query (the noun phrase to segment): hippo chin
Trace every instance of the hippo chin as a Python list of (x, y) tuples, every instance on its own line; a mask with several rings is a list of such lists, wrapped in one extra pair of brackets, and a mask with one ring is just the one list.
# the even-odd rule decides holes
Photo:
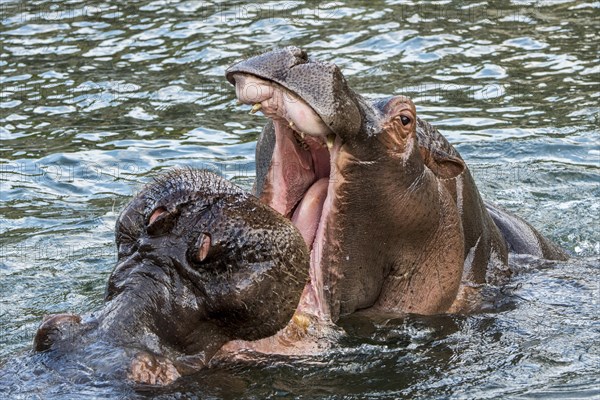
[(78, 368), (84, 366), (98, 374), (130, 379), (138, 383), (167, 384), (206, 365), (221, 346), (232, 339), (254, 340), (272, 335), (285, 326), (292, 316), (307, 280), (309, 264), (308, 251), (302, 237), (289, 221), (232, 184), (212, 173), (190, 169), (176, 171), (160, 177), (135, 197), (119, 216), (116, 227), (117, 264), (109, 279), (106, 294), (106, 302), (102, 310), (85, 317), (69, 314), (56, 315), (45, 318), (38, 330), (34, 342), (34, 350), (45, 353), (51, 362), (59, 362), (62, 370), (66, 359), (70, 357)]
[(398, 96), (368, 101), (352, 90), (336, 65), (312, 60), (301, 49), (290, 47), (254, 57), (231, 66), (225, 76), (235, 87), (238, 100), (252, 106), (252, 114), (260, 110), (269, 120), (257, 144), (257, 178), (253, 191), (264, 202), (291, 220), (300, 231), (311, 252), (310, 281), (306, 286), (292, 324), (274, 337), (259, 342), (230, 344), (227, 349), (252, 348), (262, 351), (296, 352), (290, 332), (297, 332), (299, 325), (305, 331), (318, 331), (320, 326), (332, 325), (342, 316), (361, 310), (377, 313), (412, 313), (427, 314), (475, 311), (478, 303), (477, 288), (487, 284), (498, 285), (506, 283), (511, 274), (508, 264), (508, 251), (531, 254), (543, 258), (564, 259), (567, 255), (523, 220), (482, 200), (464, 160), (454, 148), (433, 126), (417, 117), (415, 106), (409, 98)]

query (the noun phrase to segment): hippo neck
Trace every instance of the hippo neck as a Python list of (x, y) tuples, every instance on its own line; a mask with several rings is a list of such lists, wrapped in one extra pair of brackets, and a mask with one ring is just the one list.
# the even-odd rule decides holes
[[(453, 243), (463, 237), (458, 213), (453, 210), (451, 197), (444, 185), (424, 164), (414, 141), (412, 151), (402, 158), (376, 158), (368, 150), (378, 146), (377, 138), (372, 138), (370, 146), (364, 146), (359, 157), (353, 154), (340, 158), (346, 165), (339, 165), (340, 175), (338, 193), (344, 193), (344, 198), (337, 199), (336, 207), (345, 211), (331, 221), (332, 231), (337, 243), (346, 243), (337, 249), (326, 248), (323, 255), (331, 257), (329, 279), (325, 278), (330, 287), (333, 318), (373, 306), (390, 310), (428, 313), (440, 311), (451, 301), (458, 287), (463, 265), (463, 243)], [(360, 221), (366, 209), (377, 218), (357, 229), (352, 221)], [(452, 265), (440, 278), (429, 273), (436, 270), (438, 265)], [(414, 300), (413, 293), (431, 293), (430, 297), (420, 302)], [(371, 243), (372, 252), (357, 251), (362, 243)], [(367, 182), (378, 190), (365, 191), (362, 182)], [(346, 279), (334, 279), (342, 273)], [(384, 182), (395, 182), (391, 186)], [(457, 247), (459, 251), (448, 251)]]

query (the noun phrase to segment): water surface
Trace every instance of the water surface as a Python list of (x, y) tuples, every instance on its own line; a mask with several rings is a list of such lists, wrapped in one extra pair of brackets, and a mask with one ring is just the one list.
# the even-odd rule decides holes
[(294, 2), (128, 1), (1, 1), (0, 6), (0, 294), (0, 364), (26, 352), (43, 314), (71, 311), (84, 313), (101, 307), (105, 282), (115, 262), (113, 227), (120, 209), (138, 189), (158, 172), (178, 165), (214, 169), (248, 189), (253, 179), (255, 141), (265, 120), (247, 115), (247, 107), (237, 107), (233, 88), (223, 78), (224, 69), (233, 62), (277, 47), (292, 45), (304, 47), (312, 57), (338, 63), (354, 89), (367, 96), (411, 95), (421, 116), (436, 125), (461, 153), (469, 165), (484, 197), (522, 216), (574, 255), (570, 262), (551, 264), (528, 259), (513, 260), (519, 271), (511, 291), (514, 304), (500, 312), (468, 316), (411, 317), (381, 323), (347, 320), (348, 339), (332, 354), (315, 358), (266, 360), (257, 366), (242, 365), (205, 371), (163, 391), (136, 392), (104, 383), (56, 385), (43, 389), (22, 381), (16, 390), (23, 398), (77, 396), (236, 397), (305, 397), (408, 398), (551, 398), (599, 396), (600, 347), (598, 301), (600, 297), (599, 178), (600, 162), (598, 28), (600, 3), (593, 1), (404, 1)]

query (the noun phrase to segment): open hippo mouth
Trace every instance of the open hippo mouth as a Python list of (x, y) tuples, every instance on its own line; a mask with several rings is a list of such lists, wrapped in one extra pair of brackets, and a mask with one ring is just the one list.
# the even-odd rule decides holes
[(251, 113), (262, 112), (269, 120), (257, 145), (257, 176), (255, 191), (260, 200), (291, 220), (302, 235), (310, 250), (310, 282), (306, 285), (297, 312), (305, 312), (323, 319), (336, 319), (337, 311), (331, 306), (337, 272), (330, 269), (335, 236), (332, 232), (338, 191), (343, 180), (339, 173), (343, 160), (342, 144), (362, 129), (361, 107), (357, 102), (355, 93), (349, 88), (344, 77), (335, 65), (309, 60), (307, 54), (298, 48), (290, 47), (248, 59), (232, 66), (226, 71), (226, 77), (236, 88), (236, 94), (239, 102), (253, 106)]
[(322, 259), (325, 246), (327, 226), (333, 205), (335, 189), (336, 161), (341, 145), (341, 140), (323, 121), (313, 108), (295, 93), (272, 81), (248, 74), (233, 74), (236, 87), (236, 95), (241, 103), (252, 105), (252, 114), (260, 110), (271, 121), (275, 142), (268, 172), (264, 178), (261, 192), (257, 194), (262, 202), (270, 206), (290, 220), (300, 232), (310, 250), (310, 281), (305, 288), (299, 307), (299, 311), (316, 315), (321, 318), (330, 318), (329, 302), (324, 293), (325, 281)]
[(253, 106), (251, 113), (260, 111), (272, 121), (275, 137), (275, 144), (268, 174), (263, 185), (262, 192), (258, 194), (261, 200), (292, 221), (301, 233), (311, 251), (322, 248), (325, 223), (331, 208), (335, 170), (335, 161), (341, 142), (313, 109), (296, 94), (275, 82), (252, 75), (239, 73), (232, 75), (236, 85), (236, 94), (240, 102)]

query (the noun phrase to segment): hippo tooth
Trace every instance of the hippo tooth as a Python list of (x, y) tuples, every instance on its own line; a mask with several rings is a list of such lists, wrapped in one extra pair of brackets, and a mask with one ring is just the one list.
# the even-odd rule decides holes
[(328, 135), (327, 136), (327, 146), (330, 151), (333, 146), (335, 141), (335, 134), (330, 134)]
[(296, 134), (296, 132), (303, 141), (307, 135), (303, 132), (297, 129), (295, 124), (293, 121), (289, 121), (289, 127), (295, 131), (294, 133)]
[(254, 114), (260, 110), (261, 110), (262, 106), (262, 104), (261, 103), (258, 103), (254, 104), (250, 112), (250, 114)]

